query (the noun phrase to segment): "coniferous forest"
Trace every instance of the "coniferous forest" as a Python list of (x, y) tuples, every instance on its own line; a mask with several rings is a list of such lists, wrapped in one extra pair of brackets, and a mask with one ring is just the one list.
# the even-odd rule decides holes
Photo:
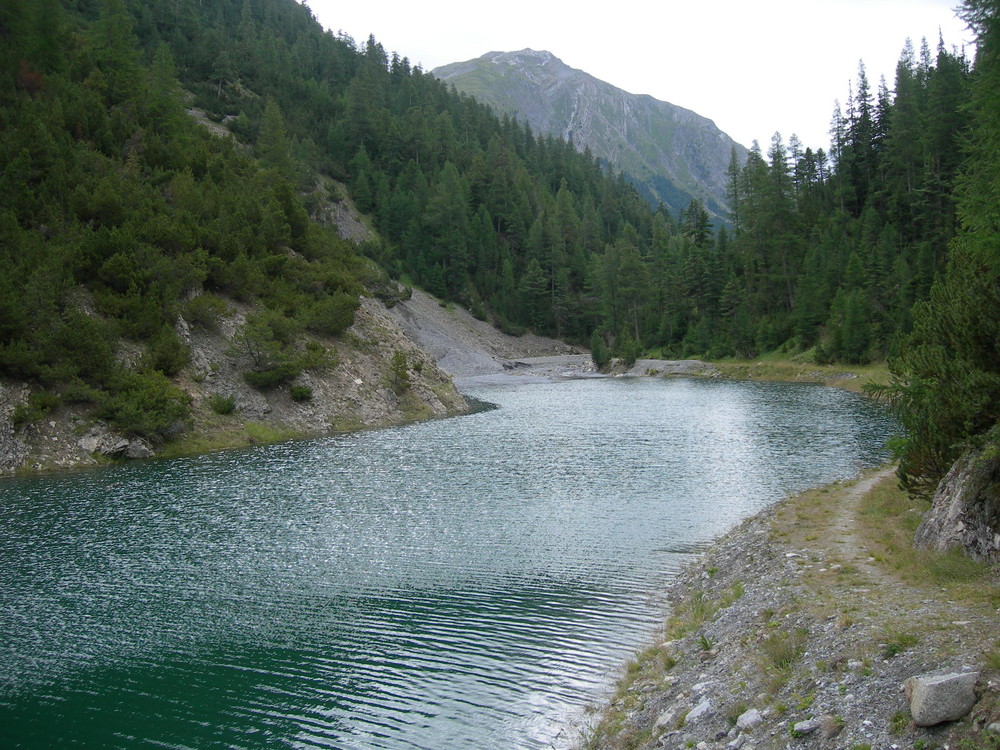
[[(975, 63), (945, 41), (905, 43), (892, 81), (871, 82), (862, 63), (843, 103), (834, 105), (829, 152), (778, 136), (730, 167), (731, 222), (716, 226), (696, 201), (677, 217), (645, 202), (625, 177), (564, 141), (541, 135), (457, 92), (370, 38), (363, 43), (322, 29), (307, 7), (292, 0), (13, 0), (0, 9), (0, 307), (0, 376), (41, 384), (55, 399), (92, 401), (107, 419), (138, 434), (162, 434), (187, 407), (170, 380), (187, 362), (174, 321), (210, 326), (230, 298), (256, 304), (242, 339), (255, 356), (250, 382), (263, 388), (279, 385), (324, 356), (301, 341), (310, 333), (334, 337), (350, 325), (360, 294), (391, 295), (392, 280), (419, 286), (513, 333), (527, 329), (591, 346), (596, 356), (751, 357), (778, 350), (832, 362), (859, 363), (890, 358), (896, 381), (884, 394), (901, 412), (909, 432), (903, 471), (915, 478), (938, 478), (965, 439), (988, 430), (1000, 418), (998, 160), (997, 2), (967, 0), (962, 11), (979, 38)], [(374, 224), (379, 238), (356, 247), (317, 219), (339, 197), (339, 183)], [(140, 361), (122, 365), (122, 345), (142, 351)], [(189, 113), (201, 113), (228, 137), (211, 133)]]

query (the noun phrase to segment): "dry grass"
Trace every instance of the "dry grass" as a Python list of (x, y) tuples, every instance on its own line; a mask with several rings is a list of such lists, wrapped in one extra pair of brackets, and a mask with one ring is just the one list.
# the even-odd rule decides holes
[(912, 498), (900, 489), (893, 479), (880, 484), (862, 500), (859, 512), (859, 533), (878, 563), (884, 566), (902, 581), (914, 586), (936, 590), (945, 593), (948, 598), (970, 604), (984, 604), (995, 608), (1000, 605), (1000, 583), (996, 570), (972, 560), (956, 550), (941, 553), (914, 549), (912, 541), (923, 514), (930, 507), (926, 501)]
[(808, 356), (769, 355), (753, 360), (726, 360), (714, 363), (724, 378), (788, 382), (809, 382), (820, 383), (860, 393), (867, 384), (885, 385), (889, 380), (889, 372), (884, 362), (861, 365), (819, 365), (810, 361)]

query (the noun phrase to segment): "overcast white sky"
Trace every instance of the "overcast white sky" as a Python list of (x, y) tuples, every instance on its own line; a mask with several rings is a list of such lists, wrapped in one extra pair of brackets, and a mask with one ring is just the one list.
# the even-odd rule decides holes
[(505, 0), (487, 5), (461, 0), (306, 0), (323, 27), (348, 33), (361, 43), (372, 33), (388, 52), (396, 52), (428, 71), (443, 64), (476, 58), (490, 51), (548, 50), (568, 64), (629, 92), (648, 95), (692, 110), (711, 119), (737, 141), (747, 146), (756, 138), (765, 151), (775, 130), (786, 140), (795, 132), (806, 146), (827, 148), (829, 126), (836, 98), (846, 103), (849, 82), (856, 81), (859, 60), (864, 60), (873, 93), (882, 74), (892, 89), (896, 62), (908, 36), (917, 50), (924, 36), (935, 51), (940, 30), (948, 48), (966, 46), (971, 57), (971, 34), (953, 12), (959, 0), (613, 0), (606, 2), (531, 0)]

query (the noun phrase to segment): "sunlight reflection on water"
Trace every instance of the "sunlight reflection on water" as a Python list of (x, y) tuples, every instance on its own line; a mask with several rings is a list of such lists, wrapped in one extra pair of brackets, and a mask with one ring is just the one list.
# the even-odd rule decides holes
[(736, 522), (789, 492), (852, 476), (887, 457), (881, 445), (894, 426), (875, 406), (851, 394), (819, 387), (687, 380), (588, 380), (546, 384), (481, 386), (472, 394), (502, 407), (456, 419), (187, 459), (0, 484), (7, 538), (0, 554), (0, 745), (56, 745), (71, 740), (94, 746), (257, 747), (274, 746), (360, 748), (568, 747), (567, 721), (604, 692), (615, 670), (661, 620), (663, 584), (687, 557)]

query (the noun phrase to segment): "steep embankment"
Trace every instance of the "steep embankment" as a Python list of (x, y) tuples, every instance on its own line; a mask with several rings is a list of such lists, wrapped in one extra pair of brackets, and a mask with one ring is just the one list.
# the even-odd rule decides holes
[[(247, 365), (232, 343), (251, 308), (231, 302), (229, 312), (211, 329), (190, 325), (181, 317), (176, 326), (191, 354), (191, 360), (174, 381), (191, 399), (191, 420), (178, 428), (173, 440), (158, 444), (115, 432), (98, 418), (95, 407), (76, 404), (62, 405), (38, 420), (16, 424), (16, 405), (26, 403), (33, 389), (27, 383), (0, 383), (0, 474), (71, 468), (97, 464), (113, 458), (135, 458), (201, 452), (256, 443), (311, 436), (461, 413), (469, 406), (434, 360), (407, 338), (380, 302), (364, 297), (353, 324), (340, 338), (320, 341), (327, 353), (327, 363), (304, 370), (288, 388), (258, 389), (248, 384), (242, 375)], [(393, 357), (405, 367), (405, 374), (393, 370)]]
[[(530, 334), (517, 337), (503, 333), (457, 306), (445, 305), (418, 289), (411, 296), (389, 308), (370, 296), (363, 299), (352, 326), (339, 338), (318, 341), (329, 353), (328, 364), (304, 371), (292, 384), (299, 400), (293, 399), (293, 388), (260, 389), (250, 386), (242, 376), (247, 364), (233, 343), (252, 308), (230, 301), (228, 312), (210, 329), (178, 319), (177, 331), (191, 352), (191, 362), (174, 381), (191, 399), (192, 418), (187, 425), (180, 425), (172, 441), (158, 444), (115, 432), (96, 416), (96, 408), (70, 404), (61, 406), (38, 420), (20, 423), (14, 418), (18, 405), (26, 403), (33, 389), (26, 383), (0, 382), (0, 474), (25, 473), (94, 465), (114, 459), (130, 459), (203, 452), (257, 443), (321, 435), (339, 431), (385, 426), (419, 419), (461, 414), (470, 408), (451, 379), (514, 372), (550, 376), (563, 372), (578, 374), (592, 368), (588, 354), (563, 342)], [(326, 220), (365, 236), (347, 201), (346, 215)], [(405, 376), (393, 370), (393, 357), (405, 365)], [(554, 357), (530, 367), (523, 358)], [(229, 413), (220, 413), (220, 403), (231, 401)], [(138, 352), (125, 353), (124, 358), (138, 358)]]
[(556, 355), (574, 355), (584, 359), (582, 350), (557, 340), (528, 333), (521, 336), (513, 336), (505, 334), (486, 322), (476, 318), (460, 306), (442, 303), (422, 291), (414, 289), (410, 298), (393, 306), (389, 312), (404, 332), (433, 358), (442, 369), (457, 378), (495, 374), (516, 369), (518, 359)]
[[(834, 485), (787, 500), (758, 515), (723, 538), (677, 578), (670, 588), (671, 611), (662, 636), (626, 668), (617, 690), (585, 745), (589, 750), (633, 748), (807, 748), (1000, 747), (1000, 713), (1000, 649), (997, 607), (1000, 602), (1000, 581), (986, 569), (957, 556), (916, 557), (909, 543), (923, 507), (912, 505), (896, 487), (891, 469), (882, 469), (853, 483)], [(914, 675), (978, 672), (978, 702), (966, 720), (916, 728), (901, 683)]]

